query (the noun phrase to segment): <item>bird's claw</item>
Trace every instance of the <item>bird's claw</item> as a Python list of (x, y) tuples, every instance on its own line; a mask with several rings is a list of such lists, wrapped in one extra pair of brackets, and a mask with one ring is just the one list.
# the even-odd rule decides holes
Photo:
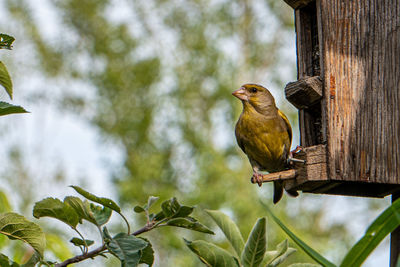
[(297, 146), (294, 150), (290, 151), (290, 154), (287, 160), (287, 162), (290, 166), (291, 163), (303, 163), (303, 165), (307, 162), (304, 160), (298, 159), (293, 157), (294, 155), (295, 154), (296, 154), (303, 150), (303, 147), (299, 146)]
[(253, 175), (251, 181), (258, 184), (260, 188), (262, 185), (263, 181), (262, 177), (263, 179), (263, 175), (259, 173), (255, 173), (257, 172), (253, 173)]
[(296, 154), (304, 149), (303, 148), (302, 146), (296, 146), (296, 148), (294, 150), (290, 151), (290, 158), (293, 158), (294, 154)]

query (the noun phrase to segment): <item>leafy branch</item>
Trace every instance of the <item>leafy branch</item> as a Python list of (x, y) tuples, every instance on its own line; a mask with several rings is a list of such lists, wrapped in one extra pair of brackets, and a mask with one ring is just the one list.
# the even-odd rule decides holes
[[(156, 213), (150, 213), (150, 209), (159, 198), (150, 196), (146, 205), (134, 207), (134, 211), (138, 213), (144, 213), (146, 217), (146, 225), (131, 234), (129, 222), (123, 214), (120, 207), (110, 198), (98, 197), (77, 186), (71, 186), (75, 191), (85, 198), (85, 200), (75, 196), (67, 196), (62, 200), (49, 197), (35, 203), (32, 214), (36, 218), (48, 217), (56, 219), (66, 224), (77, 233), (79, 237), (74, 237), (69, 241), (74, 245), (79, 247), (82, 253), (58, 263), (43, 260), (43, 254), (45, 246), (45, 235), (39, 226), (20, 215), (13, 213), (0, 214), (0, 233), (5, 235), (12, 239), (19, 239), (31, 245), (36, 251), (29, 262), (23, 265), (10, 261), (7, 256), (0, 253), (0, 266), (26, 267), (38, 264), (57, 267), (62, 267), (96, 257), (111, 254), (121, 260), (121, 266), (136, 266), (141, 263), (152, 266), (154, 259), (154, 252), (151, 244), (147, 239), (137, 236), (157, 228), (169, 226), (184, 228), (209, 234), (214, 234), (211, 230), (189, 215), (193, 212), (194, 207), (182, 205), (174, 198), (162, 202), (160, 211)], [(88, 249), (95, 242), (85, 238), (77, 227), (85, 221), (91, 223), (98, 229), (101, 236), (102, 244), (93, 250)], [(111, 216), (113, 211), (119, 214), (127, 225), (128, 231), (118, 233), (112, 236), (106, 226)]]

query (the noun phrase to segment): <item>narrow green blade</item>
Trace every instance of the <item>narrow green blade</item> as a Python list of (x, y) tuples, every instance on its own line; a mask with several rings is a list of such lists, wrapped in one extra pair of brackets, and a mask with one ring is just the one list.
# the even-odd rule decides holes
[[(331, 262), (309, 246), (299, 238), (284, 225), (274, 214), (268, 206), (263, 203), (262, 204), (265, 208), (272, 218), (279, 226), (301, 249), (313, 259), (320, 264), (327, 267), (335, 267), (336, 265)], [(355, 266), (353, 265), (346, 265), (349, 266)]]

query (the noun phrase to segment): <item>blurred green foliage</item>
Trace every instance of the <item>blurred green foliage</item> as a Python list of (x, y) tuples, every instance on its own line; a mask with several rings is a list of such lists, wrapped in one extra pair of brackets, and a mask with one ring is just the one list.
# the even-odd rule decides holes
[[(107, 142), (111, 142), (124, 151), (120, 169), (109, 170), (119, 192), (120, 202), (131, 206), (145, 201), (149, 195), (158, 195), (163, 200), (175, 196), (192, 205), (197, 204), (204, 208), (225, 210), (237, 222), (242, 233), (248, 235), (254, 221), (265, 213), (258, 200), (258, 196), (271, 200), (271, 189), (268, 184), (261, 189), (249, 183), (252, 168), (237, 147), (233, 132), (234, 125), (241, 109), (240, 103), (231, 96), (231, 92), (246, 82), (270, 82), (267, 87), (282, 88), (288, 77), (295, 78), (295, 63), (288, 67), (284, 47), (294, 34), (293, 10), (282, 1), (270, 0), (193, 0), (189, 1), (169, 0), (136, 1), (88, 0), (58, 0), (46, 1), (46, 8), (55, 14), (57, 31), (50, 36), (45, 30), (47, 18), (36, 15), (39, 8), (26, 0), (5, 0), (5, 7), (10, 16), (23, 30), (23, 35), (31, 44), (30, 48), (44, 77), (65, 81), (73, 86), (77, 80), (84, 86), (76, 88), (65, 86), (56, 104), (63, 110), (78, 114), (94, 125)], [(311, 208), (305, 203), (284, 201), (277, 206), (277, 215), (304, 234), (304, 238), (323, 250), (345, 251), (348, 246), (345, 226), (333, 222), (328, 225), (323, 221), (324, 207)], [(180, 235), (163, 228), (157, 235), (148, 235), (163, 266), (198, 266), (200, 261), (195, 261), (183, 244), (182, 235), (192, 240), (204, 237), (184, 231)], [(275, 244), (282, 238), (282, 232), (272, 232), (269, 241)], [(305, 254), (297, 253), (292, 261), (307, 261)], [(226, 248), (226, 241), (216, 238), (215, 242)], [(292, 111), (289, 116), (294, 123), (296, 114)], [(94, 89), (94, 95), (84, 92), (89, 88)], [(284, 93), (274, 91), (275, 95)]]

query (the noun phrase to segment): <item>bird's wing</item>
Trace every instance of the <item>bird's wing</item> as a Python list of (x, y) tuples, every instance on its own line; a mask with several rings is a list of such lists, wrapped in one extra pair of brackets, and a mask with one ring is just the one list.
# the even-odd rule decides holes
[(290, 142), (291, 144), (292, 138), (292, 131), (291, 126), (288, 119), (285, 114), (278, 109), (278, 113), (281, 118), (282, 116), (282, 118), (284, 121), (287, 127), (287, 131), (289, 136)]
[(238, 127), (241, 127), (237, 125), (236, 124), (235, 133), (236, 139), (238, 144), (242, 151), (246, 154), (245, 147), (243, 143), (243, 136), (241, 135), (239, 129), (238, 131)]

